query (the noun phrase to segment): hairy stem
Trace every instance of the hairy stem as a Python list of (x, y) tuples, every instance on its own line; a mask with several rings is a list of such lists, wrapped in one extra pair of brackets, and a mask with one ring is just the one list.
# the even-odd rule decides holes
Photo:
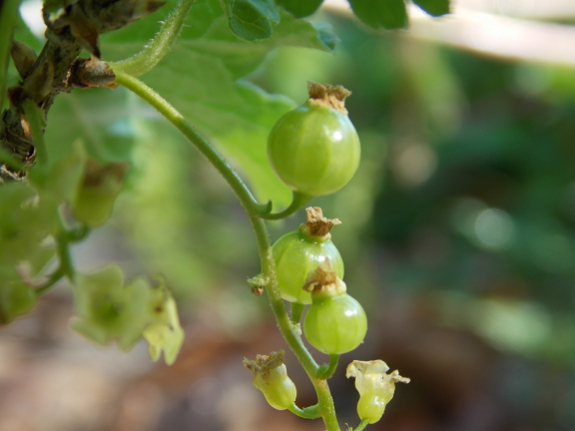
[(221, 174), (235, 193), (246, 211), (255, 233), (262, 269), (262, 273), (269, 281), (266, 287), (269, 301), (279, 329), (287, 343), (298, 359), (311, 381), (316, 391), (318, 399), (318, 409), (328, 431), (340, 431), (333, 401), (327, 382), (316, 377), (319, 367), (305, 346), (299, 334), (292, 323), (284, 304), (278, 286), (275, 266), (269, 234), (264, 220), (259, 216), (262, 206), (257, 203), (250, 191), (237, 174), (206, 139), (172, 106), (158, 94), (138, 79), (120, 71), (116, 75), (116, 83), (125, 87), (136, 93), (155, 108), (182, 133), (214, 166)]
[(317, 404), (313, 406), (308, 407), (301, 409), (294, 404), (288, 408), (289, 411), (298, 416), (307, 419), (315, 419), (321, 417), (321, 413), (320, 412)]
[(137, 94), (149, 103), (170, 122), (209, 160), (225, 179), (238, 197), (240, 201), (247, 211), (251, 213), (257, 213), (261, 207), (257, 202), (250, 191), (245, 184), (237, 174), (219, 153), (215, 149), (179, 112), (156, 92), (141, 81), (130, 75), (120, 71), (116, 72), (116, 83), (125, 87)]
[(140, 76), (152, 69), (169, 51), (175, 41), (176, 41), (183, 26), (185, 18), (195, 0), (182, 0), (169, 15), (164, 22), (162, 26), (151, 42), (146, 45), (141, 51), (129, 58), (118, 62), (109, 63), (116, 73), (121, 71), (136, 77)]
[(280, 331), (289, 346), (306, 372), (316, 391), (320, 412), (325, 424), (327, 431), (340, 431), (333, 401), (327, 382), (316, 377), (319, 367), (305, 346), (299, 334), (296, 330), (287, 312), (279, 290), (271, 245), (268, 232), (264, 220), (259, 217), (256, 212), (247, 211), (256, 236), (260, 257), (262, 272), (268, 276), (269, 280), (266, 290), (270, 304)]
[(366, 419), (365, 419), (361, 421), (357, 428), (356, 428), (352, 431), (362, 431), (369, 425), (369, 421)]
[(317, 374), (318, 379), (327, 380), (332, 377), (337, 368), (339, 362), (340, 354), (329, 354), (329, 364), (325, 364), (320, 367)]
[(294, 325), (296, 325), (300, 323), (303, 312), (305, 308), (305, 304), (295, 303), (291, 303), (291, 318)]

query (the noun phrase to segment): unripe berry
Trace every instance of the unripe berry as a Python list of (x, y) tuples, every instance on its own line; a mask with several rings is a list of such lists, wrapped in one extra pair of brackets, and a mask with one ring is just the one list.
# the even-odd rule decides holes
[(268, 138), (268, 156), (273, 169), (283, 182), (293, 190), (305, 195), (316, 196), (331, 194), (345, 186), (351, 179), (358, 168), (360, 157), (360, 142), (356, 131), (347, 114), (343, 100), (352, 93), (342, 87), (316, 84), (309, 82), (310, 97), (305, 104), (281, 117), (272, 129)]

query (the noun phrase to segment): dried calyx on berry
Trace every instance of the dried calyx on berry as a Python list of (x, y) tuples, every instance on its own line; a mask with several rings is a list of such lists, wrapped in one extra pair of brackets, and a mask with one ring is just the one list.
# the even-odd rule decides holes
[(255, 361), (244, 358), (243, 364), (254, 374), (253, 385), (261, 391), (270, 405), (274, 408), (280, 410), (284, 410), (294, 405), (295, 400), (297, 395), (297, 391), (294, 382), (287, 376), (287, 368), (283, 362), (284, 356), (284, 350), (273, 352), (269, 355), (257, 355)]
[(280, 291), (283, 299), (300, 304), (310, 304), (312, 301), (310, 293), (302, 288), (309, 273), (314, 270), (322, 263), (329, 259), (338, 277), (342, 278), (344, 274), (344, 264), (339, 252), (331, 240), (330, 232), (332, 227), (342, 223), (337, 219), (328, 219), (324, 217), (321, 208), (317, 207), (306, 207), (307, 222), (300, 225), (298, 229), (286, 234), (276, 241), (273, 247), (273, 254), (276, 265), (276, 272)]
[(342, 354), (355, 349), (362, 343), (367, 331), (367, 318), (362, 306), (356, 300), (346, 293), (347, 289), (346, 284), (337, 275), (328, 259), (315, 270), (310, 273), (304, 285), (305, 290), (311, 291), (312, 303), (304, 319), (303, 331), (310, 344), (320, 351), (327, 354)]
[(304, 104), (281, 117), (272, 129), (268, 138), (268, 156), (273, 169), (282, 181), (294, 191), (307, 196), (318, 196), (334, 193), (346, 185), (351, 179), (358, 168), (360, 157), (360, 143), (358, 135), (348, 116), (344, 104), (345, 98), (352, 94), (342, 86), (333, 86), (308, 82), (309, 98)]

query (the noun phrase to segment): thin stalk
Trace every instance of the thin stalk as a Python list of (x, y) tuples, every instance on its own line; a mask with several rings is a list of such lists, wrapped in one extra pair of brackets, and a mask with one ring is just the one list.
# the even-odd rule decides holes
[(293, 191), (291, 204), (287, 208), (280, 212), (271, 214), (266, 211), (260, 211), (259, 216), (265, 219), (272, 220), (276, 220), (285, 218), (293, 214), (300, 209), (306, 205), (313, 197), (313, 196), (303, 194), (296, 191)]
[(329, 354), (329, 364), (325, 364), (320, 367), (317, 374), (317, 378), (323, 380), (327, 380), (332, 377), (337, 368), (339, 362), (340, 354)]
[(247, 211), (256, 236), (262, 269), (263, 273), (268, 275), (270, 281), (266, 287), (268, 298), (278, 326), (282, 335), (304, 369), (315, 389), (318, 399), (318, 403), (327, 431), (341, 431), (338, 423), (332, 396), (326, 380), (317, 379), (316, 375), (319, 367), (305, 346), (300, 336), (296, 331), (286, 310), (278, 287), (274, 261), (268, 232), (264, 221), (255, 213)]
[(57, 246), (58, 254), (60, 261), (60, 269), (67, 278), (72, 282), (75, 272), (74, 266), (72, 260), (69, 246), (70, 242), (69, 234), (64, 228), (57, 242)]
[(205, 138), (171, 105), (157, 93), (140, 80), (124, 72), (114, 70), (116, 77), (116, 83), (125, 87), (132, 91), (145, 100), (177, 128), (212, 164), (224, 178), (228, 183), (248, 212), (256, 213), (260, 211), (262, 206), (258, 203), (243, 181), (225, 160)]
[(131, 57), (121, 61), (110, 63), (110, 65), (115, 72), (121, 71), (136, 77), (140, 76), (147, 72), (157, 65), (160, 60), (169, 52), (174, 43), (177, 39), (183, 26), (186, 16), (195, 0), (182, 0), (168, 16), (155, 36), (142, 50)]
[(338, 423), (332, 396), (326, 381), (317, 379), (316, 374), (319, 367), (305, 346), (300, 336), (294, 327), (284, 305), (278, 286), (274, 260), (269, 235), (264, 220), (259, 216), (262, 206), (257, 203), (250, 191), (237, 174), (212, 146), (180, 113), (158, 94), (138, 79), (120, 71), (116, 75), (116, 83), (133, 91), (153, 106), (169, 121), (209, 160), (225, 179), (233, 190), (243, 206), (253, 227), (257, 242), (263, 274), (269, 279), (266, 289), (269, 301), (279, 329), (290, 348), (294, 353), (310, 379), (316, 391), (318, 399), (318, 405), (327, 431), (341, 431)]
[(365, 426), (369, 425), (369, 421), (367, 419), (363, 419), (365, 420), (362, 420), (358, 426), (358, 427), (351, 431), (362, 431), (367, 427)]
[(295, 303), (291, 303), (291, 318), (294, 325), (296, 325), (300, 323), (301, 319), (301, 317), (305, 308), (305, 304)]
[(35, 292), (38, 297), (47, 291), (52, 287), (61, 279), (65, 276), (65, 269), (60, 265), (57, 270), (53, 272), (47, 281), (40, 287), (36, 288)]
[(322, 416), (320, 412), (317, 404), (313, 406), (308, 407), (301, 409), (294, 404), (288, 408), (289, 411), (298, 416), (307, 419), (316, 419)]
[(61, 216), (60, 218), (60, 226), (61, 230), (56, 239), (57, 243), (57, 253), (59, 260), (59, 266), (51, 275), (47, 281), (41, 286), (37, 288), (35, 292), (38, 297), (47, 291), (57, 283), (61, 278), (66, 277), (72, 282), (75, 272), (69, 246), (73, 243), (82, 241), (89, 233), (90, 229), (85, 226), (81, 226), (72, 230), (67, 230)]

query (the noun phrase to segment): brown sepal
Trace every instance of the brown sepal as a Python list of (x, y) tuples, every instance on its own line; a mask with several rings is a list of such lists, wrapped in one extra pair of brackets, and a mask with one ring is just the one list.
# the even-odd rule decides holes
[(322, 209), (319, 207), (307, 207), (306, 210), (307, 222), (305, 223), (307, 226), (311, 235), (318, 236), (324, 236), (330, 233), (333, 226), (341, 224), (341, 221), (338, 219), (328, 219), (323, 216)]

